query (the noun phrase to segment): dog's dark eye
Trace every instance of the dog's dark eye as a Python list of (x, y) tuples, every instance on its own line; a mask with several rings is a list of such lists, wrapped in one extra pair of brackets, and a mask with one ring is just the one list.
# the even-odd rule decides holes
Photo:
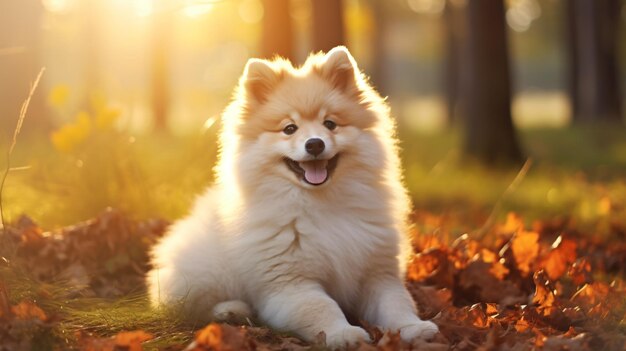
[(283, 129), (283, 133), (287, 135), (291, 135), (293, 134), (297, 131), (298, 127), (294, 124), (289, 124)]
[(330, 120), (325, 120), (323, 123), (326, 128), (332, 131), (333, 130), (337, 127), (336, 123)]

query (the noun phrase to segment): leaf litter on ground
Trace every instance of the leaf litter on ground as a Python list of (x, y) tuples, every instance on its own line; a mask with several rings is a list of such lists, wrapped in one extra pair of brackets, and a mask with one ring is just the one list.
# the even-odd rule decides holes
[[(414, 233), (414, 253), (407, 268), (407, 285), (418, 306), (421, 317), (434, 320), (441, 332), (433, 342), (404, 343), (398, 335), (362, 323), (375, 342), (355, 345), (352, 350), (624, 350), (626, 346), (626, 282), (626, 243), (620, 240), (607, 242), (579, 232), (568, 221), (538, 222), (528, 229), (520, 216), (511, 213), (504, 223), (494, 226), (489, 234), (477, 240), (466, 234), (450, 241), (450, 234)], [(117, 210), (107, 210), (96, 218), (47, 233), (26, 216), (2, 230), (0, 241), (11, 243), (0, 250), (4, 262), (0, 267), (0, 350), (29, 350), (45, 341), (53, 349), (68, 348), (96, 351), (157, 349), (174, 350), (284, 350), (325, 349), (323, 334), (311, 345), (290, 334), (278, 333), (262, 326), (217, 324), (202, 325), (186, 323), (171, 314), (150, 310), (145, 295), (144, 275), (150, 268), (148, 250), (165, 233), (168, 223), (161, 220), (135, 221)], [(614, 231), (624, 231), (623, 227), (616, 225)]]

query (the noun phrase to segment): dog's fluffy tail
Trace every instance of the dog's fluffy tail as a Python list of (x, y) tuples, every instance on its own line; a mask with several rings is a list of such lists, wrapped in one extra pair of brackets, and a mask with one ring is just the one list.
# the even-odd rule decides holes
[(249, 305), (245, 302), (240, 300), (230, 300), (228, 301), (220, 302), (213, 307), (212, 314), (213, 320), (219, 322), (224, 322), (240, 324), (247, 324), (248, 319), (252, 317), (252, 310)]

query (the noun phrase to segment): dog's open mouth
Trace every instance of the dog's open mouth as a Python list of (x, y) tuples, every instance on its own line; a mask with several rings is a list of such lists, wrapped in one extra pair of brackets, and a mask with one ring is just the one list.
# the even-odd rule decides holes
[(299, 178), (304, 180), (306, 183), (317, 186), (326, 182), (337, 165), (339, 155), (335, 155), (334, 157), (328, 160), (315, 160), (298, 162), (287, 157), (283, 158), (289, 169), (295, 173)]

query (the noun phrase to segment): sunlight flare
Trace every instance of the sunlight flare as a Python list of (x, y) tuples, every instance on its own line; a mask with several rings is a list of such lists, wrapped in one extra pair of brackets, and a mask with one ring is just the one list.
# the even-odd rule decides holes
[(53, 13), (63, 14), (68, 12), (72, 10), (75, 5), (75, 1), (71, 0), (42, 0), (42, 4), (46, 11)]
[(212, 2), (205, 1), (187, 0), (183, 9), (184, 15), (190, 18), (198, 18), (203, 16), (207, 14), (212, 10), (214, 6)]
[(243, 0), (239, 6), (239, 14), (241, 18), (244, 22), (252, 24), (257, 23), (261, 21), (264, 15), (264, 10), (263, 5), (260, 0)]
[(445, 0), (408, 0), (407, 3), (410, 9), (415, 12), (420, 14), (424, 14), (437, 15), (442, 13), (445, 7)]
[(140, 17), (147, 17), (154, 13), (154, 7), (153, 0), (133, 0), (132, 4), (135, 14)]

